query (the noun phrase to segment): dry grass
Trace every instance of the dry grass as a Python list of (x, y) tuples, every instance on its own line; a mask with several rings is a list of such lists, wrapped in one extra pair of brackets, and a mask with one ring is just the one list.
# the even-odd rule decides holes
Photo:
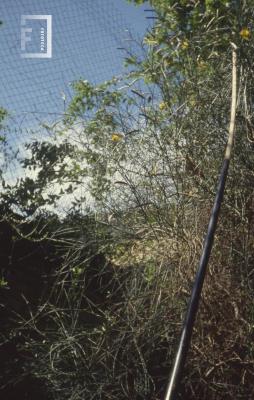
[[(146, 236), (110, 246), (105, 255), (99, 254), (89, 257), (74, 245), (69, 249), (61, 267), (56, 273), (56, 280), (46, 301), (30, 313), (30, 318), (18, 326), (24, 340), (20, 350), (26, 357), (24, 373), (40, 379), (47, 388), (49, 399), (58, 400), (108, 399), (157, 400), (162, 399), (175, 351), (202, 247), (202, 238), (209, 215), (207, 206), (199, 209), (199, 213), (186, 213), (184, 227), (170, 237), (162, 235), (156, 239)], [(228, 223), (220, 224), (206, 278), (181, 390), (180, 398), (186, 400), (252, 399), (254, 394), (253, 376), (254, 357), (253, 344), (253, 294), (251, 290), (251, 259), (253, 252), (253, 239), (243, 220), (236, 221), (238, 229), (232, 231), (231, 218)], [(222, 215), (223, 221), (227, 221), (226, 216)]]

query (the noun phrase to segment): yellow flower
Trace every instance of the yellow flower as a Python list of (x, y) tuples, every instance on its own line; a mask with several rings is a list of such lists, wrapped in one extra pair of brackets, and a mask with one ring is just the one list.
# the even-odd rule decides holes
[(119, 133), (114, 133), (113, 135), (112, 133), (111, 140), (114, 142), (118, 142), (122, 140), (123, 139), (123, 135), (122, 135)]
[(187, 39), (185, 40), (181, 43), (181, 47), (184, 51), (185, 50), (189, 47), (189, 42)]
[(247, 28), (243, 28), (240, 32), (240, 37), (241, 35), (242, 39), (249, 40), (251, 35), (251, 33), (249, 29)]
[(159, 105), (159, 109), (162, 111), (166, 109), (167, 105), (163, 100)]

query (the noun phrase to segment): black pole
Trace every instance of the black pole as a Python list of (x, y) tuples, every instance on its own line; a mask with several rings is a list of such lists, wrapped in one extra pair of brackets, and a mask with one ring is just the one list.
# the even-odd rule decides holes
[(232, 150), (234, 135), (237, 98), (237, 70), (236, 66), (237, 60), (236, 52), (237, 48), (235, 44), (231, 43), (233, 49), (232, 54), (232, 89), (231, 110), (228, 141), (226, 147), (225, 156), (220, 175), (215, 199), (210, 218), (207, 232), (199, 265), (191, 295), (182, 331), (180, 340), (170, 378), (166, 391), (165, 400), (176, 400), (179, 384), (182, 377), (183, 370), (192, 335), (193, 328), (197, 312), (202, 289), (208, 263), (212, 248), (217, 224), (225, 187)]
[(169, 383), (167, 388), (165, 400), (175, 400), (178, 388), (178, 385), (181, 379), (184, 365), (191, 339), (192, 333), (201, 293), (207, 267), (213, 243), (216, 228), (222, 201), (229, 165), (229, 159), (224, 159), (218, 185), (216, 196), (212, 210), (207, 232), (201, 257), (193, 288), (186, 315), (176, 356)]

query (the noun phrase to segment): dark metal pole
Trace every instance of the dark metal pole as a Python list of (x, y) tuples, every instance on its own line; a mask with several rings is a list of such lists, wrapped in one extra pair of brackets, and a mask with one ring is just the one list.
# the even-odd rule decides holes
[(218, 188), (214, 204), (211, 214), (210, 220), (207, 233), (204, 244), (203, 252), (200, 261), (198, 270), (194, 284), (185, 319), (177, 352), (166, 394), (165, 400), (174, 400), (177, 393), (179, 383), (182, 377), (182, 374), (185, 361), (190, 344), (194, 323), (198, 308), (201, 293), (207, 267), (212, 247), (219, 214), (223, 196), (229, 164), (229, 160), (224, 160), (218, 186)]
[(166, 391), (165, 400), (176, 400), (176, 396), (178, 391), (178, 387), (182, 377), (185, 362), (188, 350), (190, 345), (195, 318), (197, 313), (202, 289), (208, 263), (212, 248), (218, 219), (224, 192), (228, 171), (234, 135), (237, 93), (236, 92), (236, 83), (237, 79), (236, 68), (236, 47), (232, 42), (233, 51), (232, 56), (233, 60), (232, 73), (232, 90), (231, 113), (229, 131), (229, 135), (224, 160), (221, 171), (215, 199), (210, 218), (207, 233), (204, 244), (203, 250), (195, 280), (190, 299), (176, 355), (169, 382)]

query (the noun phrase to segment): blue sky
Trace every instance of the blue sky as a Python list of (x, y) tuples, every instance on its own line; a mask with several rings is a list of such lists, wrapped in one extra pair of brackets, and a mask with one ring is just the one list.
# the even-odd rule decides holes
[[(120, 75), (123, 71), (123, 52), (116, 48), (129, 46), (127, 28), (135, 39), (141, 39), (152, 20), (146, 19), (147, 14), (143, 11), (148, 6), (138, 7), (129, 4), (126, 0), (0, 0), (0, 20), (4, 22), (0, 29), (0, 82), (1, 86), (0, 105), (8, 110), (10, 116), (5, 134), (7, 139), (9, 156), (7, 158), (4, 152), (0, 151), (0, 167), (5, 169), (4, 165), (7, 160), (6, 173), (9, 179), (17, 179), (17, 173), (20, 169), (19, 159), (27, 153), (24, 146), (35, 134), (40, 136), (42, 131), (40, 127), (41, 123), (60, 119), (65, 107), (72, 95), (70, 83), (80, 78), (96, 83), (102, 82), (109, 79), (114, 75)], [(37, 15), (52, 15), (52, 58), (44, 59), (21, 58), (21, 15)], [(35, 34), (40, 31), (40, 25), (32, 25), (33, 29), (32, 42), (28, 44), (28, 51), (40, 44), (40, 36)], [(63, 92), (66, 97), (66, 105), (63, 99)]]
[[(141, 38), (149, 24), (144, 9), (148, 6), (138, 7), (129, 4), (124, 0), (1, 0), (0, 7), (0, 18), (3, 22), (0, 32), (0, 73), (1, 88), (0, 105), (6, 108), (16, 117), (26, 112), (35, 114), (24, 114), (22, 122), (23, 126), (29, 125), (33, 119), (32, 115), (45, 115), (49, 113), (56, 113), (64, 111), (64, 102), (61, 92), (65, 93), (67, 102), (71, 95), (69, 82), (81, 78), (94, 82), (101, 82), (109, 79), (114, 75), (120, 75), (123, 70), (123, 52), (116, 48), (127, 45), (128, 29), (135, 38)], [(53, 36), (52, 34), (53, 50), (52, 59), (27, 59), (21, 57), (20, 39), (21, 25), (21, 14), (52, 14)]]

